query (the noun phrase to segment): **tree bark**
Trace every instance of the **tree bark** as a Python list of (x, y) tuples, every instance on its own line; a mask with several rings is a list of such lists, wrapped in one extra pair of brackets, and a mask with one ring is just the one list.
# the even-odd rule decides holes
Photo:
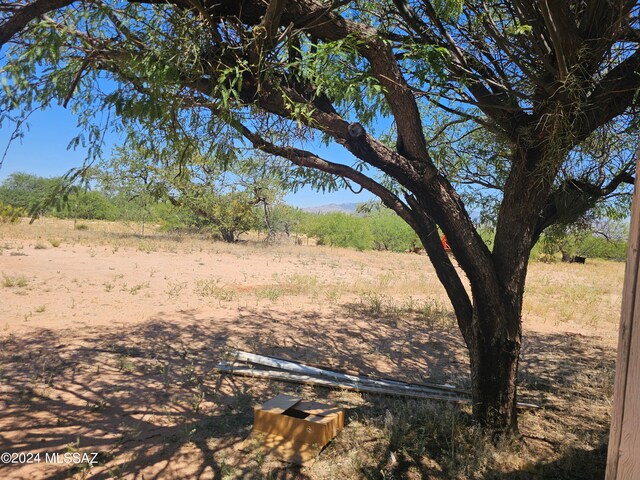
[(230, 229), (220, 228), (219, 227), (219, 231), (222, 237), (223, 241), (227, 242), (228, 243), (235, 243), (236, 241), (236, 236), (234, 231)]
[(493, 332), (478, 326), (489, 323), (479, 316), (484, 315), (492, 315), (491, 311), (483, 313), (481, 308), (474, 308), (474, 313), (472, 342), (469, 346), (472, 391), (473, 417), (481, 426), (490, 428), (495, 435), (513, 432), (517, 432), (518, 428), (516, 407), (517, 395), (517, 375), (521, 341), (520, 312), (513, 312), (514, 318), (491, 319), (495, 323), (516, 328), (500, 328)]

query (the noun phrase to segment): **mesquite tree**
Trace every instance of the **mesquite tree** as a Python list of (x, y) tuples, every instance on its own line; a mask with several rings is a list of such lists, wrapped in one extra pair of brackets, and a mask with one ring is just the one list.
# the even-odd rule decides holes
[(206, 159), (199, 156), (190, 156), (188, 164), (177, 162), (171, 157), (167, 157), (154, 149), (138, 148), (130, 143), (126, 148), (116, 147), (108, 160), (99, 163), (97, 179), (107, 191), (117, 193), (129, 199), (150, 199), (168, 201), (183, 215), (187, 213), (185, 225), (212, 232), (214, 236), (230, 243), (238, 241), (240, 235), (256, 228), (266, 226), (268, 239), (275, 234), (269, 229), (271, 222), (271, 208), (279, 203), (284, 194), (279, 187), (277, 180), (264, 176), (247, 175), (246, 168), (252, 162), (248, 159), (242, 164), (236, 160), (228, 165), (222, 164), (220, 157)]
[[(615, 161), (588, 146), (594, 136), (628, 132), (633, 127), (640, 68), (638, 6), (634, 0), (485, 0), (481, 1), (437, 0), (338, 1), (316, 0), (23, 0), (0, 4), (0, 44), (4, 44), (2, 114), (23, 119), (31, 109), (56, 102), (75, 110), (89, 131), (88, 141), (99, 148), (101, 111), (131, 141), (146, 142), (148, 147), (173, 152), (179, 165), (195, 153), (211, 155), (215, 149), (248, 146), (265, 153), (265, 164), (291, 178), (319, 187), (347, 184), (370, 191), (415, 229), (449, 297), (470, 355), (474, 417), (482, 424), (501, 431), (516, 429), (516, 382), (521, 340), (521, 314), (529, 251), (547, 227), (584, 213), (631, 181), (632, 160)], [(470, 183), (493, 189), (496, 209), (494, 248), (488, 248), (478, 233), (463, 199), (474, 198)], [(478, 148), (453, 167), (445, 146), (453, 144), (448, 131), (469, 138), (477, 129), (499, 152)], [(321, 158), (320, 141), (342, 145), (352, 156), (343, 163)], [(470, 286), (469, 291), (440, 242), (438, 227), (445, 233), (454, 256)]]

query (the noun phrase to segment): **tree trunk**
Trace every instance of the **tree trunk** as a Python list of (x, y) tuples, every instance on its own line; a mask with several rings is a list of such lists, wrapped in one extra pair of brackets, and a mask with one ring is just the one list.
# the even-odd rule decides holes
[(223, 241), (227, 242), (228, 243), (235, 243), (236, 239), (235, 231), (231, 229), (219, 228), (219, 231), (222, 237)]
[[(517, 431), (516, 401), (517, 371), (521, 340), (521, 310), (528, 255), (518, 260), (513, 268), (513, 282), (505, 284), (500, 277), (491, 274), (495, 267), (488, 253), (489, 262), (460, 261), (461, 257), (455, 257), (460, 265), (464, 264), (466, 276), (471, 286), (472, 302), (466, 289), (443, 247), (435, 222), (417, 200), (408, 197), (415, 219), (413, 227), (419, 237), (454, 308), (459, 327), (469, 351), (471, 372), (473, 415), (477, 422), (498, 435)], [(455, 256), (460, 242), (473, 243), (473, 232), (454, 231), (452, 235), (452, 250)]]
[(517, 376), (522, 334), (522, 307), (528, 255), (513, 267), (513, 275), (510, 282), (500, 281), (490, 289), (485, 285), (471, 285), (474, 294), (473, 309), (468, 346), (470, 358), (473, 410), (473, 416), (479, 424), (492, 430), (495, 435), (517, 432), (518, 428), (516, 407), (517, 385)]
[(477, 317), (478, 312), (474, 309), (474, 325), (471, 343), (469, 347), (472, 389), (473, 414), (474, 418), (481, 426), (489, 428), (497, 435), (518, 431), (516, 406), (517, 374), (521, 342), (521, 331), (519, 327), (520, 319), (516, 321), (518, 327), (515, 335), (510, 335), (498, 332), (477, 331), (476, 325), (487, 324)]
[[(523, 249), (522, 255), (513, 256), (508, 266), (510, 274), (507, 278), (497, 273), (494, 256), (483, 244), (472, 250), (467, 247), (481, 242), (472, 228), (452, 230), (445, 232), (455, 259), (466, 275), (471, 292), (465, 287), (444, 248), (438, 232), (435, 220), (429, 216), (427, 206), (409, 196), (407, 200), (412, 208), (414, 219), (413, 227), (420, 239), (453, 306), (461, 333), (469, 351), (471, 372), (473, 415), (476, 422), (499, 435), (517, 431), (516, 400), (517, 372), (521, 341), (521, 312), (529, 249)], [(445, 211), (442, 216), (444, 220), (455, 215), (455, 211)]]

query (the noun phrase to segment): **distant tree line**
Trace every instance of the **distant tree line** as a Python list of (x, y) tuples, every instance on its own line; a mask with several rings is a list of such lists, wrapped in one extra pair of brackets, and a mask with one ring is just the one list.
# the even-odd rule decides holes
[(47, 178), (25, 173), (12, 173), (0, 185), (0, 203), (25, 216), (35, 218), (46, 216), (79, 220), (103, 220), (160, 224), (164, 230), (186, 229), (210, 233), (215, 237), (228, 241), (236, 241), (240, 234), (253, 229), (264, 229), (264, 223), (260, 215), (262, 205), (247, 191), (212, 192), (204, 199), (194, 199), (194, 193), (179, 195), (162, 194), (144, 189), (135, 190), (106, 182), (104, 176), (79, 184), (66, 185), (67, 179), (60, 177)]
[[(12, 173), (0, 185), (0, 214), (3, 222), (15, 221), (20, 215), (45, 216), (82, 220), (102, 220), (161, 224), (162, 229), (174, 231), (185, 230), (210, 233), (213, 237), (229, 242), (236, 241), (240, 235), (251, 230), (263, 232), (265, 238), (276, 236), (304, 235), (315, 238), (317, 244), (366, 250), (391, 251), (397, 252), (417, 251), (420, 243), (414, 231), (392, 211), (377, 204), (362, 204), (355, 215), (343, 212), (312, 213), (284, 204), (282, 191), (270, 186), (252, 184), (251, 188), (232, 189), (222, 193), (193, 188), (179, 192), (161, 194), (145, 189), (122, 188), (103, 179), (92, 187), (90, 182), (61, 189), (62, 177), (47, 178), (25, 173)], [(617, 260), (624, 260), (626, 255), (628, 228), (624, 219), (608, 219), (557, 227), (545, 233), (532, 252), (532, 258), (545, 261), (566, 260), (579, 256)], [(490, 226), (480, 230), (487, 244), (491, 246), (493, 231)]]

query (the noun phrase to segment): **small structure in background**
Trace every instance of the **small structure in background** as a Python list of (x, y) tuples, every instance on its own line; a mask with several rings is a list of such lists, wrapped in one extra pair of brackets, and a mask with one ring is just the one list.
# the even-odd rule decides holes
[(266, 453), (271, 454), (284, 461), (299, 464), (306, 464), (314, 460), (323, 447), (331, 441), (344, 427), (344, 410), (333, 405), (325, 404), (312, 401), (304, 401), (300, 398), (281, 394), (259, 406), (254, 407), (254, 425), (251, 437), (259, 442), (266, 449)]

